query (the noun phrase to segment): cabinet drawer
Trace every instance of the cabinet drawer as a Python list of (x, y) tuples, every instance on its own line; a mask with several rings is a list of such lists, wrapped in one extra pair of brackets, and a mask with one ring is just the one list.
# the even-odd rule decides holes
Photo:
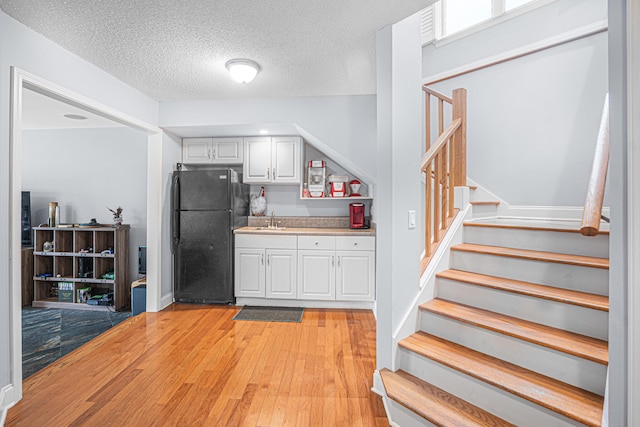
[(297, 249), (297, 240), (296, 236), (253, 235), (241, 234), (237, 234), (235, 237), (235, 246), (238, 248), (256, 248), (291, 249)]
[(314, 250), (312, 249), (329, 250), (335, 250), (335, 240), (336, 240), (334, 236), (298, 236), (298, 248), (301, 249)]
[(336, 239), (336, 250), (375, 250), (375, 237), (371, 236), (337, 236)]

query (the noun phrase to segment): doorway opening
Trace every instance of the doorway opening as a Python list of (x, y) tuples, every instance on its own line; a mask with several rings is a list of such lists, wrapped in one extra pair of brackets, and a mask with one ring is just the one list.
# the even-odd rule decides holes
[(146, 137), (147, 166), (146, 181), (146, 212), (147, 228), (146, 232), (147, 260), (147, 294), (146, 303), (147, 311), (158, 311), (161, 307), (161, 291), (160, 249), (162, 230), (162, 205), (161, 201), (162, 189), (162, 130), (128, 115), (16, 68), (12, 66), (11, 73), (12, 88), (11, 97), (10, 169), (10, 213), (11, 281), (10, 324), (11, 342), (11, 389), (8, 394), (9, 401), (16, 402), (22, 398), (22, 334), (21, 255), (22, 232), (21, 221), (23, 124), (22, 108), (25, 90), (32, 91), (126, 127), (143, 133)]

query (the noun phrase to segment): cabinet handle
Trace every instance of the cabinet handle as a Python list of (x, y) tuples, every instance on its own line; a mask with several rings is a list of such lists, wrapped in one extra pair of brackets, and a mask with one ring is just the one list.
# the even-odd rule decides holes
[(269, 179), (270, 173), (270, 168), (267, 168), (266, 177), (268, 179)]
[(316, 241), (314, 244), (317, 246), (319, 245), (319, 242)]
[(211, 159), (211, 150), (209, 147), (207, 154), (208, 159)]
[(354, 242), (354, 246), (358, 246), (358, 243), (356, 242)]
[(333, 268), (334, 265), (334, 256), (332, 256), (331, 259), (331, 264)]
[(268, 255), (267, 258), (267, 265), (270, 266), (270, 255)]
[(215, 160), (216, 156), (216, 151), (214, 147), (213, 152), (213, 157)]
[(272, 172), (273, 180), (275, 180), (276, 176), (276, 172), (275, 167)]
[(338, 267), (340, 267), (341, 261), (341, 257), (339, 256), (338, 255), (337, 262)]
[(264, 254), (262, 254), (261, 257), (261, 265), (264, 265)]

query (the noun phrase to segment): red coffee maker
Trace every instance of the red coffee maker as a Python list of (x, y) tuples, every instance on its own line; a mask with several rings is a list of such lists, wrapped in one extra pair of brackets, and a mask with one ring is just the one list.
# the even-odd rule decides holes
[(349, 205), (350, 217), (350, 229), (358, 229), (367, 228), (365, 222), (365, 207), (363, 203), (352, 203)]

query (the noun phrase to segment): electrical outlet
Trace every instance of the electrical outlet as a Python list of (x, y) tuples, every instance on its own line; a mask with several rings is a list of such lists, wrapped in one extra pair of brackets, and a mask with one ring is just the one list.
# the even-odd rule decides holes
[(408, 228), (410, 229), (414, 229), (416, 226), (416, 211), (414, 210), (409, 210), (408, 213)]

